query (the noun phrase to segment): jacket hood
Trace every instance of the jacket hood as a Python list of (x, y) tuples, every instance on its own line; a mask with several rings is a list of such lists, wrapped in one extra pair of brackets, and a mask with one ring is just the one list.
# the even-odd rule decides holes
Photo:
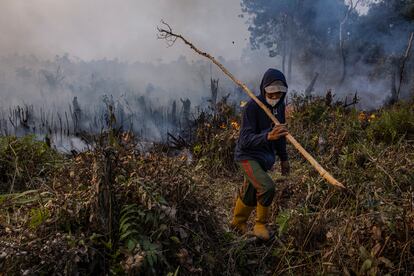
[[(264, 88), (272, 83), (272, 82), (277, 81), (282, 81), (287, 88), (288, 86), (284, 74), (280, 71), (276, 69), (270, 68), (264, 73), (260, 86), (260, 94), (261, 98), (265, 101), (266, 105), (267, 103), (265, 99), (265, 92)], [(283, 102), (286, 95), (286, 93), (284, 93), (279, 102), (277, 105), (278, 105)]]

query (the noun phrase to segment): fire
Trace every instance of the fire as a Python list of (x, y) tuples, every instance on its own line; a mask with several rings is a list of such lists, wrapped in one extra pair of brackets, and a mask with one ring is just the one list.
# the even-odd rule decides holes
[(237, 121), (233, 121), (232, 120), (231, 125), (234, 129), (239, 130), (240, 128), (240, 126), (238, 122)]
[(225, 123), (222, 123), (220, 126), (221, 129), (226, 129), (227, 127)]

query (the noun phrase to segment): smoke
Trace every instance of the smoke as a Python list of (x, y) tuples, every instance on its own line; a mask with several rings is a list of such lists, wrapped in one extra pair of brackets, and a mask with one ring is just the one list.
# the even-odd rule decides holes
[(211, 52), (224, 56), (228, 59), (239, 59), (242, 50), (247, 44), (248, 31), (242, 18), (237, 17), (241, 12), (239, 1), (235, 0), (224, 1), (216, 0), (205, 1), (199, 0), (155, 0), (151, 1), (137, 0), (125, 0), (121, 1), (111, 0), (36, 0), (32, 1), (20, 0), (1, 0), (0, 5), (0, 55), (18, 54), (32, 54), (40, 58), (53, 59), (55, 55), (62, 55), (66, 53), (84, 60), (101, 59), (105, 58), (131, 62), (137, 61), (146, 62), (153, 62), (157, 60), (169, 61), (176, 60), (178, 56), (183, 55), (191, 59), (196, 57), (181, 44), (169, 49), (164, 44), (156, 39), (156, 28), (162, 18), (173, 26), (176, 30), (192, 38), (194, 42), (202, 46)]
[[(217, 57), (240, 79), (257, 92), (262, 74), (270, 67), (283, 69), (283, 61), (280, 50), (275, 57), (268, 57), (266, 39), (258, 42), (259, 49), (252, 50), (248, 38), (257, 35), (255, 26), (266, 20), (266, 13), (274, 17), (280, 11), (277, 4), (284, 1), (264, 1), (254, 2), (252, 10), (241, 11), (240, 1), (162, 0), (147, 1), (83, 0), (64, 1), (60, 0), (2, 0), (0, 6), (0, 133), (7, 134), (6, 126), (14, 122), (25, 133), (29, 131), (48, 132), (52, 129), (69, 128), (73, 131), (99, 131), (108, 124), (108, 106), (114, 106), (117, 119), (116, 126), (131, 129), (150, 140), (159, 140), (183, 125), (186, 121), (183, 101), (190, 100), (192, 112), (208, 108), (210, 95), (210, 78), (219, 78), (219, 97), (229, 94), (235, 103), (247, 97), (206, 60), (202, 60), (183, 44), (178, 42), (170, 48), (156, 38), (156, 27), (163, 19), (201, 48)], [(348, 23), (344, 25), (344, 42), (347, 59), (347, 77), (345, 83), (339, 86), (338, 81), (341, 65), (338, 52), (338, 25), (347, 9), (341, 1), (303, 1), (311, 10), (300, 17), (301, 29), (288, 29), (295, 37), (285, 49), (294, 49), (289, 80), (290, 90), (301, 92), (305, 90), (317, 71), (320, 75), (313, 90), (320, 93), (332, 88), (339, 99), (357, 91), (362, 99), (361, 107), (370, 108), (380, 105), (390, 92), (390, 72), (386, 70), (390, 56), (399, 56), (406, 43), (406, 35), (413, 26), (401, 17), (386, 20), (394, 24), (388, 26), (386, 31), (381, 30), (384, 26), (378, 23), (386, 18), (387, 12), (372, 15), (366, 6), (353, 13)], [(13, 113), (16, 105), (31, 106), (34, 113), (29, 121), (39, 120), (42, 124), (27, 126), (21, 115)], [(277, 33), (277, 20), (265, 26), (262, 37), (277, 40), (272, 47), (277, 47), (286, 40), (278, 40)], [(74, 104), (75, 96), (80, 110), (77, 116)], [(288, 73), (288, 62), (285, 61), (285, 73)], [(259, 5), (265, 5), (269, 9), (261, 10)], [(250, 15), (260, 12), (260, 17)], [(49, 127), (42, 125), (46, 120)]]
[[(162, 18), (202, 48), (218, 56), (224, 56), (228, 60), (239, 60), (243, 49), (247, 46), (248, 33), (243, 19), (237, 16), (241, 13), (239, 2), (235, 0), (223, 2), (218, 0), (206, 1), (170, 0), (141, 1), (131, 0), (120, 1), (110, 0), (75, 0), (71, 1), (55, 0), (2, 0), (0, 4), (0, 114), (0, 133), (7, 133), (4, 125), (10, 125), (10, 117), (23, 127), (17, 134), (27, 133), (27, 127), (14, 112), (16, 106), (33, 106), (34, 117), (39, 120), (47, 120), (50, 128), (58, 128), (57, 115), (74, 114), (72, 103), (75, 96), (83, 113), (83, 121), (78, 128), (100, 130), (105, 123), (105, 114), (108, 103), (113, 104), (121, 117), (118, 121), (150, 139), (160, 140), (164, 133), (178, 127), (165, 119), (170, 116), (175, 100), (176, 116), (180, 117), (183, 111), (182, 100), (190, 99), (193, 110), (198, 106), (204, 107), (208, 105), (210, 77), (223, 78), (208, 62), (203, 61), (185, 46), (179, 43), (170, 48), (156, 37), (156, 28)], [(222, 79), (220, 83), (220, 96), (234, 91), (234, 85)], [(77, 123), (70, 121), (67, 126), (74, 130)], [(36, 126), (38, 132), (42, 126)]]
[[(408, 38), (413, 29), (412, 4), (409, 0), (365, 1), (322, 0), (312, 1), (256, 1), (242, 0), (243, 11), (249, 16), (250, 40), (254, 48), (268, 49), (270, 56), (283, 57), (279, 66), (288, 76), (289, 83), (299, 91), (305, 89), (316, 73), (320, 75), (313, 90), (323, 93), (328, 89), (333, 89), (335, 94), (341, 98), (357, 92), (362, 99), (360, 107), (365, 108), (374, 108), (383, 104), (385, 99), (399, 86), (401, 60), (407, 46)], [(406, 65), (405, 80), (402, 84), (400, 97), (407, 97), (414, 89), (412, 80), (408, 77), (414, 70), (414, 63), (412, 59)], [(364, 4), (354, 9), (350, 9), (350, 2)]]
[[(148, 63), (140, 62), (129, 63), (116, 60), (103, 59), (86, 62), (67, 55), (57, 56), (52, 60), (44, 60), (33, 56), (16, 55), (0, 59), (0, 89), (1, 93), (0, 114), (0, 133), (22, 135), (30, 132), (75, 134), (80, 132), (97, 133), (111, 125), (118, 129), (131, 130), (146, 139), (159, 141), (165, 138), (168, 132), (174, 133), (184, 127), (191, 118), (189, 113), (209, 109), (211, 96), (210, 85), (210, 78), (219, 79), (219, 99), (230, 94), (230, 101), (235, 102), (246, 100), (246, 96), (234, 86), (232, 82), (224, 77), (206, 60), (192, 61), (183, 56), (169, 63), (159, 62)], [(229, 61), (219, 58), (233, 72), (248, 83), (253, 89), (257, 89), (261, 74), (270, 65), (262, 64), (257, 67), (257, 60)], [(116, 121), (113, 125), (109, 121), (108, 106), (113, 107)], [(186, 111), (184, 101), (189, 101), (191, 109)]]

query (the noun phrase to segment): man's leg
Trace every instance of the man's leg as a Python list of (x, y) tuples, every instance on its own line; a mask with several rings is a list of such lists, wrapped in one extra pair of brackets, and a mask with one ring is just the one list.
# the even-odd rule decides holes
[(244, 160), (246, 161), (241, 161), (241, 165), (245, 174), (250, 182), (254, 187), (256, 191), (257, 202), (256, 213), (256, 221), (253, 232), (258, 237), (267, 241), (270, 237), (269, 233), (265, 225), (266, 225), (269, 213), (270, 208), (269, 207), (273, 200), (275, 192), (275, 186), (273, 181), (267, 173), (263, 170), (258, 162), (251, 160)]
[[(254, 188), (256, 190), (256, 194), (257, 202), (263, 206), (267, 207), (271, 205), (275, 194), (275, 185), (273, 181), (267, 173), (265, 172), (257, 161), (249, 160), (245, 160), (240, 162), (244, 173), (248, 180)], [(251, 198), (252, 192), (249, 191), (249, 189), (246, 189), (245, 198)]]
[[(244, 234), (247, 232), (247, 221), (251, 213), (255, 208), (257, 203), (256, 196), (256, 190), (245, 175), (244, 180), (242, 187), (239, 190), (238, 196), (235, 205), (233, 218), (231, 222), (231, 227), (239, 233)], [(240, 167), (243, 169), (240, 162)]]
[(244, 176), (244, 181), (242, 186), (239, 190), (239, 196), (241, 199), (247, 206), (256, 207), (257, 203), (257, 197), (256, 190), (252, 183), (249, 180), (247, 176)]

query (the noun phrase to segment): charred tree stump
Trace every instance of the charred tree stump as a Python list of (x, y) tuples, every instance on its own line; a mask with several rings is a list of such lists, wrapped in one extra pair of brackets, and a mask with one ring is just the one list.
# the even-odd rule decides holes
[(174, 126), (176, 126), (178, 122), (177, 115), (177, 105), (175, 100), (174, 99), (172, 106), (171, 117), (171, 121)]
[(345, 99), (345, 103), (343, 105), (344, 108), (346, 108), (350, 106), (355, 105), (359, 103), (359, 99), (358, 94), (359, 93), (355, 92), (354, 96), (351, 102), (349, 104), (347, 101), (347, 96)]
[(214, 110), (216, 106), (218, 93), (218, 89), (219, 79), (215, 79), (211, 78), (210, 81), (211, 99), (211, 105), (213, 110)]
[(396, 82), (397, 66), (397, 62), (395, 57), (391, 57), (390, 66), (390, 95), (386, 101), (385, 105), (392, 105), (398, 101), (397, 89)]
[(186, 100), (180, 99), (182, 103), (182, 120), (184, 127), (188, 127), (188, 126), (190, 123), (190, 117), (191, 107), (191, 103), (190, 99), (184, 99)]
[(329, 107), (330, 106), (332, 105), (333, 98), (332, 91), (329, 89), (326, 94), (325, 99), (325, 105)]
[(75, 96), (72, 102), (73, 108), (73, 114), (72, 114), (74, 125), (74, 133), (77, 134), (79, 133), (80, 129), (80, 123), (82, 119), (82, 112), (80, 107), (76, 96)]

